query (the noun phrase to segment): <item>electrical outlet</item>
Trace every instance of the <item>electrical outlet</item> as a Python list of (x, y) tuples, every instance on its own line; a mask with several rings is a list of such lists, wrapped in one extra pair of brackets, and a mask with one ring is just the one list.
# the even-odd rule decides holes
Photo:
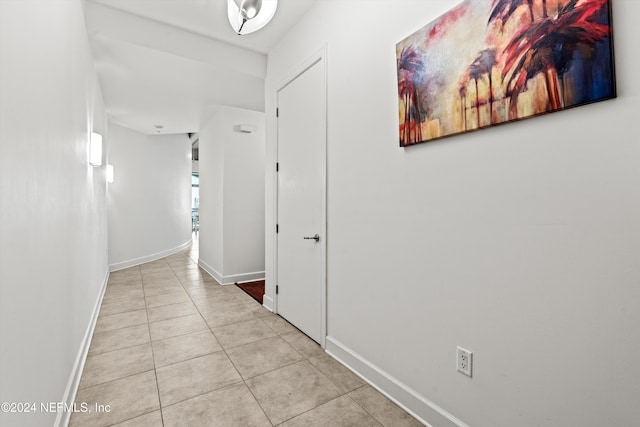
[(457, 371), (472, 378), (472, 352), (461, 347), (457, 347), (456, 362)]

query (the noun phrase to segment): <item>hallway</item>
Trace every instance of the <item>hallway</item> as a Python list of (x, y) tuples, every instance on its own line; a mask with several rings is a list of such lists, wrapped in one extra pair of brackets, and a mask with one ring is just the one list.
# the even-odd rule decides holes
[(196, 266), (194, 254), (198, 247), (194, 244), (191, 248), (163, 259), (111, 273), (75, 401), (79, 408), (83, 401), (91, 411), (73, 413), (71, 426), (133, 425), (138, 426), (302, 426), (319, 425), (344, 426), (420, 426), (418, 422), (329, 356), (316, 344), (280, 317), (271, 313), (236, 286), (222, 286)]

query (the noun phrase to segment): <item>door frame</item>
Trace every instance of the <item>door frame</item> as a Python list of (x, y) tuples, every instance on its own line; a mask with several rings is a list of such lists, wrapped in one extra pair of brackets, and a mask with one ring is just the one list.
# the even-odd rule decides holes
[[(323, 88), (321, 98), (324, 124), (322, 130), (321, 141), (322, 181), (321, 185), (322, 189), (321, 228), (320, 233), (322, 237), (320, 241), (321, 246), (321, 269), (322, 273), (321, 282), (321, 340), (320, 344), (322, 348), (326, 348), (327, 324), (327, 197), (327, 125), (328, 121), (327, 96), (327, 45), (324, 45), (321, 49), (301, 63), (290, 72), (286, 76), (275, 88), (274, 95), (276, 102), (276, 108), (279, 108), (279, 92), (312, 67), (320, 62)], [(279, 195), (279, 180), (277, 171), (274, 167), (274, 192), (275, 196), (274, 211), (274, 218), (278, 223)], [(278, 235), (274, 227), (273, 235), (274, 247), (274, 271), (275, 285), (278, 285)], [(276, 126), (275, 161), (279, 162), (279, 147), (280, 141), (278, 119), (276, 119)], [(274, 313), (278, 313), (278, 295), (274, 289)]]

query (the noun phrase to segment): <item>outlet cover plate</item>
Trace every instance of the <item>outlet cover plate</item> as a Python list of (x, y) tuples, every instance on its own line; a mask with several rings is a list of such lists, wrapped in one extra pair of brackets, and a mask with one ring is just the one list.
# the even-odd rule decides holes
[(472, 359), (473, 353), (470, 351), (458, 346), (456, 354), (456, 365), (457, 371), (472, 378)]

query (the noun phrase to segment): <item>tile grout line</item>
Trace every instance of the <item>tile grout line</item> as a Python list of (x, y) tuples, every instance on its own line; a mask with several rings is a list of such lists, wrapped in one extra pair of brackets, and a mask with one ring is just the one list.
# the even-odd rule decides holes
[[(246, 388), (249, 392), (260, 409), (270, 424), (274, 426), (273, 422), (266, 413), (265, 410), (259, 402), (250, 388), (247, 384), (243, 376), (242, 376), (225, 349), (220, 342), (218, 338), (215, 334), (212, 327), (205, 321), (211, 333), (219, 344), (222, 350), (240, 378), (242, 383)], [(204, 321), (204, 317), (201, 312), (199, 308), (195, 303), (190, 293), (189, 296), (200, 315)], [(219, 286), (223, 286), (222, 285), (218, 283)], [(268, 325), (264, 324), (271, 329)], [(197, 269), (200, 269), (199, 265)], [(180, 282), (182, 286), (182, 281), (180, 281)], [(237, 383), (240, 384), (240, 382)]]
[(351, 399), (352, 401), (362, 409), (370, 416), (382, 426), (385, 427), (387, 426), (373, 414), (357, 401), (350, 396), (347, 395), (358, 390), (365, 387), (370, 386), (367, 382), (359, 387), (347, 393), (346, 392), (347, 397)]
[[(296, 331), (291, 331), (285, 334), (280, 334), (272, 328), (277, 335), (277, 337), (281, 339), (288, 345), (298, 354), (302, 357), (302, 359), (279, 367), (269, 371), (261, 373), (252, 377), (247, 379), (247, 380), (276, 371), (280, 369), (294, 365), (303, 362), (307, 362), (308, 365), (315, 369), (318, 373), (324, 377), (332, 384), (341, 391), (340, 387), (336, 384), (327, 376), (308, 360), (313, 357), (299, 351), (288, 342), (282, 338), (282, 335), (293, 334), (297, 332), (301, 334), (305, 334), (296, 327)], [(326, 401), (290, 418), (284, 420), (277, 425), (279, 426), (290, 420), (291, 420), (305, 413), (312, 411), (325, 404), (331, 401), (343, 396), (348, 393), (344, 393)], [(262, 407), (250, 387), (247, 384), (247, 387), (260, 407)], [(271, 419), (267, 416), (272, 425), (276, 426)]]
[[(89, 357), (93, 358), (110, 354), (119, 351), (128, 350), (132, 349), (136, 347), (140, 347), (148, 345), (151, 345), (151, 341), (140, 344), (137, 344), (126, 347), (120, 348), (112, 349), (99, 353), (95, 353), (87, 356), (87, 360)], [(112, 381), (107, 381), (104, 383), (110, 382)], [(142, 325), (135, 325), (138, 326), (144, 326)], [(125, 378), (127, 377), (123, 377), (121, 378)]]
[[(145, 280), (143, 276), (141, 266), (136, 266), (140, 276), (140, 282), (143, 292), (144, 308), (146, 316), (146, 323), (150, 341), (147, 343), (139, 344), (95, 354), (93, 356), (105, 355), (117, 351), (149, 344), (151, 348), (151, 352), (153, 368), (143, 372), (140, 372), (123, 377), (90, 386), (84, 389), (93, 387), (128, 378), (153, 371), (155, 377), (158, 396), (159, 409), (162, 426), (165, 422), (162, 410), (192, 399), (217, 391), (221, 391), (242, 384), (245, 386), (266, 418), (272, 426), (276, 425), (267, 414), (265, 410), (247, 383), (256, 377), (270, 373), (302, 362), (306, 362), (310, 366), (318, 373), (336, 387), (340, 393), (336, 396), (321, 403), (305, 411), (284, 420), (277, 424), (277, 426), (315, 410), (320, 407), (327, 404), (332, 401), (346, 396), (349, 400), (354, 403), (380, 425), (384, 426), (386, 425), (349, 394), (368, 386), (367, 382), (351, 390), (344, 391), (339, 385), (326, 374), (313, 364), (310, 360), (321, 356), (317, 354), (313, 356), (310, 351), (304, 353), (300, 351), (282, 337), (286, 335), (291, 335), (295, 334), (296, 330), (286, 332), (281, 334), (273, 327), (263, 320), (263, 316), (254, 316), (254, 320), (260, 320), (272, 331), (276, 334), (275, 336), (263, 337), (258, 340), (228, 348), (223, 347), (213, 330), (215, 328), (207, 322), (203, 313), (196, 303), (196, 300), (202, 300), (208, 298), (214, 298), (220, 296), (220, 294), (204, 298), (195, 299), (176, 272), (176, 269), (185, 274), (190, 270), (203, 271), (190, 256), (186, 255), (182, 252), (179, 253), (182, 259), (179, 265), (176, 261), (176, 268), (167, 261), (168, 257), (162, 258), (163, 264), (168, 266), (171, 272), (182, 288), (186, 292), (190, 302), (195, 307), (195, 313), (173, 317), (152, 322), (149, 316), (149, 309), (157, 308), (186, 303), (187, 301), (152, 307), (147, 307), (147, 295), (145, 289)], [(155, 353), (153, 343), (156, 342), (198, 333), (207, 331), (210, 332), (220, 346), (220, 350), (212, 352), (171, 363), (160, 368), (163, 368), (187, 361), (217, 353), (224, 352), (227, 359), (231, 364), (240, 378), (231, 383), (215, 389), (206, 391), (199, 394), (167, 405), (163, 405), (160, 394), (160, 389), (157, 371), (158, 367), (155, 360)], [(275, 338), (278, 338), (286, 343), (301, 359), (255, 375), (244, 379), (227, 351)], [(196, 312), (205, 323), (206, 329), (199, 330), (164, 338), (154, 341), (151, 337), (151, 323), (155, 323), (163, 321), (177, 319), (196, 314)], [(233, 293), (227, 293), (227, 295), (233, 295), (239, 303), (248, 309), (251, 309), (248, 304)], [(128, 421), (156, 412), (153, 410), (143, 414), (138, 414), (133, 417), (126, 420), (119, 421), (119, 423)], [(243, 319), (226, 324), (214, 326), (216, 328), (236, 325), (243, 322)], [(141, 323), (137, 325), (131, 325), (102, 332), (110, 332), (132, 327), (145, 325)], [(143, 309), (135, 309), (118, 313), (114, 313), (106, 316), (111, 316), (139, 311)], [(182, 261), (186, 261), (188, 266), (195, 264), (195, 268), (181, 268), (186, 265)], [(213, 284), (222, 287), (214, 278)], [(185, 282), (196, 283), (193, 281), (185, 278)], [(170, 294), (152, 295), (151, 297), (166, 295), (171, 295)], [(153, 283), (155, 278), (146, 279)], [(208, 282), (202, 282), (205, 288)], [(158, 270), (165, 268), (159, 267)], [(230, 301), (229, 304), (235, 304)]]
[[(122, 377), (121, 377), (107, 381), (104, 382), (91, 385), (92, 386), (83, 387), (78, 390), (84, 390), (89, 389), (95, 387), (102, 386), (118, 381), (126, 379), (153, 371), (153, 369), (149, 369), (144, 371)], [(136, 418), (138, 416), (136, 416), (132, 418)], [(120, 422), (123, 422), (127, 420), (124, 420)]]
[[(281, 366), (252, 376), (248, 378), (245, 378), (240, 374), (232, 360), (223, 348), (217, 351), (192, 357), (188, 359), (183, 360), (159, 367), (155, 367), (155, 357), (154, 360), (154, 368), (133, 374), (132, 374), (82, 388), (87, 389), (92, 387), (99, 386), (139, 375), (145, 373), (153, 371), (157, 376), (157, 370), (158, 368), (162, 369), (180, 363), (202, 357), (221, 352), (225, 352), (225, 353), (236, 370), (239, 374), (241, 379), (236, 382), (226, 385), (216, 389), (204, 392), (200, 394), (166, 405), (166, 407), (172, 406), (178, 403), (216, 391), (244, 382), (248, 381), (259, 376), (267, 374), (278, 370), (287, 367), (306, 361), (314, 357), (318, 357), (319, 356), (308, 357), (298, 351), (292, 347), (293, 350), (303, 358)], [(368, 385), (366, 383), (354, 389), (344, 392), (330, 401), (349, 394), (350, 393)], [(247, 345), (252, 344), (269, 339), (276, 338), (282, 338), (279, 336), (274, 337), (269, 337), (243, 345)], [(137, 347), (138, 346), (151, 345), (151, 341), (150, 343), (141, 344), (127, 348)], [(328, 376), (327, 379), (339, 388)], [(130, 419), (132, 419), (147, 414), (141, 414)], [(317, 406), (306, 411), (307, 412), (317, 408)], [(100, 354), (107, 354), (120, 349)], [(326, 377), (325, 374), (318, 370), (322, 375)], [(309, 362), (309, 364), (315, 368), (315, 366)], [(233, 347), (233, 349), (240, 347), (241, 346)], [(323, 402), (320, 406), (328, 402)], [(152, 348), (152, 356), (153, 354), (153, 346)], [(297, 416), (303, 413), (296, 415)]]
[(153, 340), (151, 336), (151, 333), (148, 309), (149, 309), (146, 304), (146, 294), (144, 290), (144, 277), (143, 279), (143, 291), (145, 302), (145, 307), (147, 314), (147, 324), (150, 341), (149, 343), (151, 347), (152, 359), (154, 375), (156, 383), (157, 393), (161, 423), (164, 426), (163, 406), (160, 394), (160, 386), (159, 386), (157, 370), (155, 360), (155, 355), (153, 347)]
[[(100, 383), (85, 387), (82, 389), (87, 389), (92, 387), (101, 386), (117, 381), (133, 377), (142, 374), (153, 371), (156, 379), (156, 384), (158, 392), (159, 411), (161, 416), (161, 420), (163, 420), (161, 400), (160, 400), (155, 359), (149, 324), (148, 313), (146, 305), (146, 297), (144, 294), (144, 282), (141, 274), (140, 282), (143, 288), (143, 298), (145, 301), (145, 308), (112, 314), (114, 315), (144, 310), (147, 318), (146, 324), (148, 327), (150, 341), (142, 344), (138, 344), (130, 346), (107, 351), (89, 356), (90, 357), (105, 355), (117, 351), (129, 349), (135, 347), (149, 345), (152, 353), (152, 362), (154, 367), (151, 369), (121, 377)], [(134, 416), (134, 417), (119, 421), (118, 423), (124, 422), (155, 412), (153, 409), (152, 411)], [(129, 328), (127, 327), (143, 326), (145, 323), (138, 324), (116, 329), (113, 331)], [(140, 266), (136, 266), (140, 271)], [(107, 333), (112, 331), (103, 331)]]
[[(97, 356), (104, 355), (117, 351), (129, 349), (134, 347), (150, 345), (151, 346), (152, 356), (152, 362), (155, 368), (122, 377), (117, 378), (107, 381), (82, 388), (89, 388), (106, 384), (120, 380), (133, 377), (141, 374), (153, 371), (156, 377), (156, 383), (159, 394), (159, 386), (157, 380), (157, 367), (155, 363), (155, 354), (153, 348), (153, 341), (150, 336), (150, 341), (146, 343), (134, 345), (113, 350), (109, 350), (104, 352), (92, 355), (91, 357)], [(136, 311), (140, 311), (145, 310), (147, 317), (147, 321), (138, 325), (133, 325), (117, 329), (118, 330), (125, 329), (129, 327), (142, 326), (146, 323), (149, 331), (149, 335), (151, 335), (150, 330), (150, 324), (155, 322), (150, 322), (148, 318), (148, 308), (157, 308), (155, 307), (146, 307), (145, 309), (133, 310), (130, 312)], [(200, 396), (204, 394), (237, 384), (243, 381), (243, 377), (238, 373), (240, 379), (236, 382), (222, 387), (218, 389), (213, 390), (176, 402), (166, 406), (168, 407), (192, 398)], [(189, 332), (187, 333), (165, 338), (155, 341), (162, 341), (168, 339), (179, 337), (195, 333), (207, 331), (211, 333), (215, 338), (215, 335), (211, 329), (211, 328), (207, 323), (207, 329), (203, 329), (202, 331)], [(220, 350), (203, 355), (197, 356), (177, 362), (172, 363), (161, 367), (162, 368), (186, 361), (201, 357), (208, 355), (217, 353), (221, 351), (225, 351), (222, 345)], [(120, 422), (131, 420), (155, 411), (152, 411), (147, 413), (138, 415), (135, 416), (126, 420)], [(161, 401), (159, 395), (160, 413), (162, 406)], [(183, 287), (182, 283), (179, 278), (178, 280)], [(179, 316), (174, 318), (186, 317), (184, 316)], [(274, 338), (272, 337), (268, 337), (263, 339)], [(141, 298), (146, 299), (146, 295)], [(165, 320), (170, 320), (175, 318), (169, 319), (162, 319)], [(144, 280), (143, 278), (141, 282), (143, 284)], [(196, 310), (200, 313), (196, 306)], [(103, 331), (106, 332), (112, 332), (110, 331)], [(236, 369), (234, 364), (234, 369)]]
[[(215, 390), (211, 390), (200, 394), (196, 396), (193, 396), (178, 402), (174, 402), (170, 405), (165, 405), (168, 407), (179, 403), (214, 391), (223, 389), (226, 387), (230, 387), (236, 384), (244, 383), (256, 402), (271, 424), (273, 425), (273, 423), (266, 413), (264, 409), (249, 387), (247, 381), (257, 376), (269, 373), (281, 368), (305, 361), (311, 366), (313, 366), (316, 371), (324, 377), (331, 383), (339, 389), (338, 385), (323, 373), (319, 369), (309, 362), (312, 357), (303, 353), (301, 353), (288, 343), (289, 342), (284, 342), (293, 349), (301, 358), (300, 360), (291, 363), (266, 372), (261, 373), (250, 378), (245, 379), (239, 372), (236, 366), (228, 355), (227, 350), (230, 350), (231, 348), (227, 349), (221, 346), (221, 349), (236, 371), (240, 379), (237, 383), (233, 383)], [(279, 338), (284, 341), (282, 335), (292, 334), (296, 331), (291, 331), (286, 334), (281, 334), (268, 324), (263, 321), (276, 335), (273, 337), (266, 337), (259, 340), (237, 346), (233, 348), (241, 347), (243, 345), (247, 345), (273, 338)], [(190, 293), (188, 292), (180, 278), (178, 278), (173, 267), (167, 263), (172, 272), (188, 295), (191, 301), (202, 318), (204, 317), (198, 306), (195, 305), (195, 301)], [(352, 391), (347, 391), (312, 408), (283, 421), (284, 422), (299, 416), (305, 413), (313, 410), (333, 400), (346, 395)], [(213, 327), (205, 320), (208, 329), (217, 340), (217, 337), (213, 331)], [(159, 388), (155, 361), (155, 357), (153, 357), (154, 368), (154, 372), (156, 375), (156, 381), (159, 394)], [(154, 323), (149, 320), (147, 310), (147, 323), (149, 330), (150, 335), (150, 324)], [(162, 405), (159, 395), (159, 398), (161, 409), (165, 406)], [(233, 322), (227, 325), (231, 325), (241, 322)], [(244, 301), (238, 299), (239, 302), (244, 303)], [(190, 334), (190, 333), (179, 335), (180, 336)], [(143, 290), (144, 288), (144, 278), (143, 280)], [(183, 316), (179, 316), (175, 318), (185, 317)], [(145, 295), (145, 304), (146, 302), (146, 292)], [(166, 321), (171, 319), (162, 319)], [(152, 345), (153, 340), (149, 343)], [(193, 358), (201, 357), (202, 356), (197, 356)], [(152, 347), (152, 355), (153, 353), (153, 345)], [(207, 354), (212, 354), (217, 352), (209, 353)], [(163, 338), (168, 339), (173, 337)], [(226, 325), (219, 325), (222, 326), (228, 326)], [(192, 358), (188, 360), (194, 359)]]
[(287, 422), (312, 411), (326, 404), (342, 397), (346, 397), (358, 406), (374, 420), (380, 424), (381, 426), (386, 427), (385, 425), (372, 414), (363, 407), (348, 394), (353, 393), (351, 392), (358, 390), (363, 387), (365, 387), (369, 384), (364, 384), (352, 390), (345, 392), (337, 396), (336, 397), (318, 405), (315, 407), (307, 410), (299, 414), (285, 420), (281, 422), (278, 426), (279, 426)]
[[(111, 314), (106, 316), (122, 314), (145, 310), (146, 322), (137, 325), (133, 325), (102, 332), (110, 332), (125, 329), (129, 327), (143, 326), (146, 323), (150, 339), (149, 342), (134, 345), (107, 351), (91, 355), (91, 357), (105, 355), (117, 351), (124, 350), (140, 346), (149, 345), (151, 349), (153, 368), (145, 371), (133, 374), (85, 387), (82, 389), (87, 389), (98, 386), (102, 386), (109, 383), (129, 378), (149, 372), (154, 371), (158, 393), (159, 410), (162, 422), (164, 423), (162, 411), (162, 405), (159, 393), (159, 388), (153, 346), (151, 336), (150, 325), (148, 313), (148, 308), (146, 304), (146, 295), (144, 291), (144, 279), (142, 274), (142, 270), (140, 266), (134, 266), (138, 271), (141, 286), (143, 291), (144, 309), (135, 309)], [(124, 422), (155, 412), (155, 410), (150, 412), (135, 415), (134, 417), (119, 421), (119, 423)], [(109, 303), (122, 302), (120, 301), (112, 301)], [(122, 299), (122, 301), (126, 301), (126, 299)]]
[[(333, 398), (323, 402), (301, 413), (282, 421), (279, 425), (292, 419), (302, 415), (341, 397), (345, 396), (355, 403), (360, 407), (375, 420), (379, 422), (376, 418), (360, 405), (351, 398), (348, 394), (366, 385), (363, 385), (352, 390), (344, 391), (330, 378), (309, 361), (316, 355), (312, 357), (301, 352), (296, 349), (290, 344), (282, 339), (282, 335), (292, 334), (296, 331), (290, 331), (285, 334), (281, 334), (268, 324), (263, 321), (277, 336), (271, 337), (266, 337), (249, 343), (243, 344), (233, 347), (227, 349), (221, 346), (221, 350), (230, 362), (239, 376), (240, 380), (217, 389), (207, 391), (180, 401), (171, 403), (167, 407), (201, 396), (205, 395), (214, 391), (222, 390), (237, 384), (243, 383), (254, 399), (266, 417), (272, 425), (275, 425), (269, 417), (249, 386), (246, 382), (254, 378), (301, 362), (305, 362), (310, 366), (314, 368), (318, 373), (336, 387), (341, 393)], [(252, 344), (269, 339), (276, 338), (276, 337), (282, 340), (294, 350), (302, 359), (285, 365), (266, 372), (261, 373), (245, 379), (240, 373), (235, 364), (226, 351), (246, 345)], [(188, 292), (181, 279), (176, 276), (181, 285), (187, 293), (191, 301), (194, 305), (198, 313), (204, 320), (204, 316), (196, 304), (192, 295)], [(213, 327), (205, 320), (208, 329), (216, 339), (219, 342), (213, 330)], [(239, 321), (224, 325), (218, 325), (221, 327), (243, 322)], [(174, 275), (176, 274), (173, 266), (169, 265)], [(204, 355), (199, 355), (187, 360), (191, 360), (198, 357), (203, 357)], [(191, 334), (195, 332), (179, 335), (179, 336)], [(245, 301), (237, 299), (242, 303)], [(184, 361), (180, 361), (174, 363), (179, 363)], [(219, 353), (213, 352), (208, 354)], [(154, 365), (155, 367), (155, 358)]]
[[(134, 324), (130, 325), (116, 328), (115, 329), (111, 329), (104, 331), (95, 332), (95, 334), (99, 334), (111, 332), (120, 331), (127, 328), (139, 326), (143, 326), (145, 323), (149, 323), (147, 322), (143, 323)], [(133, 310), (136, 311), (142, 311), (140, 310)]]
[(226, 389), (231, 387), (237, 385), (241, 384), (242, 381), (238, 380), (237, 381), (225, 385), (215, 389), (200, 393), (196, 395), (185, 398), (181, 400), (176, 401), (166, 405), (162, 408), (169, 408), (173, 406), (187, 401), (193, 399), (203, 396), (207, 394)]
[[(243, 382), (246, 388), (249, 392), (260, 409), (265, 416), (269, 423), (273, 426), (275, 426), (274, 422), (271, 419), (268, 415), (263, 407), (257, 398), (254, 393), (248, 385), (245, 379), (243, 377)], [(235, 364), (234, 367), (235, 369)]]
[[(87, 353), (87, 359), (108, 354), (117, 351), (129, 349), (135, 347), (151, 344), (151, 340), (149, 343), (138, 344), (130, 346), (106, 351), (101, 353), (97, 353), (91, 354)], [(116, 381), (128, 378), (151, 371), (152, 370), (147, 370), (149, 371), (144, 371), (118, 378), (108, 381), (103, 382), (80, 388), (78, 386), (78, 391), (110, 383)], [(112, 330), (100, 332), (94, 332), (92, 335), (92, 341), (96, 334), (100, 334), (106, 332), (110, 332), (125, 329), (129, 327), (143, 326), (142, 322), (141, 324), (129, 326)], [(135, 311), (140, 311), (143, 309), (133, 310), (124, 312), (122, 313), (127, 313)], [(84, 369), (81, 375), (81, 380), (85, 373)], [(115, 313), (107, 316), (117, 315), (121, 313)], [(140, 271), (139, 265), (135, 267)], [(142, 277), (139, 282), (142, 284)], [(109, 286), (109, 281), (107, 284), (107, 289)], [(103, 301), (100, 308), (102, 309)], [(85, 367), (86, 370), (86, 364)]]
[[(148, 345), (151, 347), (152, 355), (152, 363), (154, 364), (154, 368), (146, 371), (140, 372), (123, 377), (104, 382), (103, 383), (95, 384), (89, 387), (85, 387), (85, 389), (92, 387), (101, 386), (117, 381), (143, 374), (149, 372), (153, 370), (155, 376), (155, 363), (153, 359), (153, 349), (151, 341), (151, 337), (148, 343), (140, 344), (123, 348), (100, 353), (93, 356), (103, 355), (117, 351), (131, 348), (139, 346)], [(128, 419), (117, 421), (119, 422), (115, 424), (119, 424), (140, 417), (150, 414), (155, 411), (151, 411), (146, 413), (140, 414)], [(140, 282), (143, 287), (142, 274), (140, 266), (134, 266), (139, 270), (140, 274)], [(145, 314), (147, 317), (147, 326), (148, 324), (148, 314), (146, 311), (146, 301), (145, 303)], [(143, 309), (137, 309), (139, 310), (134, 310), (123, 312), (124, 313), (135, 311), (140, 311)], [(143, 324), (133, 325), (128, 327), (142, 326)], [(127, 328), (127, 327), (117, 329), (115, 330), (119, 330)], [(143, 291), (143, 300), (144, 298), (144, 289)], [(157, 383), (157, 376), (156, 378), (156, 385)], [(114, 313), (117, 314), (122, 314), (120, 313)], [(104, 331), (107, 332), (112, 332), (110, 331)]]
[(301, 413), (287, 419), (283, 420), (280, 424), (282, 424), (299, 416), (303, 414), (314, 410), (332, 401), (344, 396), (348, 395), (351, 391), (344, 392), (339, 386), (319, 369), (308, 360), (313, 357), (309, 357), (302, 355), (305, 357), (305, 361), (321, 375), (337, 388), (340, 392), (340, 394), (305, 411)]
[[(164, 319), (155, 321), (151, 321), (147, 323), (157, 323), (174, 320), (176, 319), (180, 319), (191, 316), (194, 316), (201, 313), (190, 313), (192, 314), (181, 315)], [(185, 334), (178, 334), (180, 335), (170, 336), (166, 337), (159, 340), (153, 340), (155, 341), (159, 341), (164, 339), (173, 338), (173, 337), (185, 335)], [(193, 332), (188, 332), (187, 334)], [(197, 331), (192, 331), (195, 332), (199, 332)]]

